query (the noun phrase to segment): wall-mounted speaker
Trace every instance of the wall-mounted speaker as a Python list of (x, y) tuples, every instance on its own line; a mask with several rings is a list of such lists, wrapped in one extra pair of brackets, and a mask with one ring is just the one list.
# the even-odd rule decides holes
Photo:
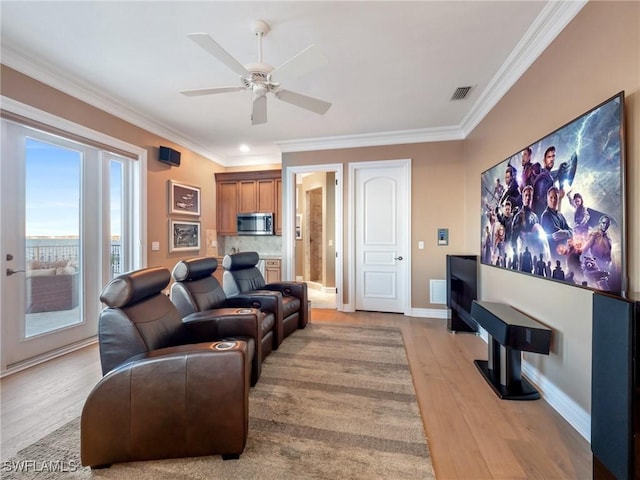
[(181, 156), (180, 152), (168, 147), (160, 146), (159, 149), (159, 161), (173, 166), (180, 166), (180, 160)]

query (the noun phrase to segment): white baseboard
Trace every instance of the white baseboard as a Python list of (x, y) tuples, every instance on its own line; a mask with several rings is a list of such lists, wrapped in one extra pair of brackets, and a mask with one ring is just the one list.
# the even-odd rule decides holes
[(406, 315), (414, 317), (434, 318), (445, 319), (445, 320), (449, 318), (449, 313), (448, 309), (433, 309), (417, 308), (413, 308), (407, 313), (404, 314)]

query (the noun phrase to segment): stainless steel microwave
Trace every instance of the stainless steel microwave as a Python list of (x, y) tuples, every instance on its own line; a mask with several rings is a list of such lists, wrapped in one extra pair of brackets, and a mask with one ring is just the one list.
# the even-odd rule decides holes
[(274, 235), (274, 230), (273, 213), (237, 213), (237, 235)]

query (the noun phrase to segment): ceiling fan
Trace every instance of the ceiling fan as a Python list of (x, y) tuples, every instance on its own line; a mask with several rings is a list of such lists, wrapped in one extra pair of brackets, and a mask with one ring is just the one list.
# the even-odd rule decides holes
[(267, 23), (261, 20), (256, 20), (253, 24), (253, 31), (258, 38), (259, 48), (259, 62), (245, 65), (241, 64), (206, 33), (195, 33), (186, 35), (202, 48), (240, 76), (241, 85), (190, 90), (184, 90), (179, 93), (188, 96), (199, 96), (247, 90), (251, 90), (253, 94), (253, 103), (251, 120), (253, 125), (267, 123), (267, 93), (273, 93), (278, 99), (319, 114), (324, 114), (331, 107), (331, 103), (315, 98), (281, 88), (281, 82), (303, 75), (323, 66), (327, 65), (328, 61), (315, 45), (311, 45), (275, 69), (262, 61), (262, 38), (270, 29)]

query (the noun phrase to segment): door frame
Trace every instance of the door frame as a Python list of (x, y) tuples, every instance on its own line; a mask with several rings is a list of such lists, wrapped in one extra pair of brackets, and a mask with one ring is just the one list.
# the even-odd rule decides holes
[(411, 159), (389, 160), (356, 162), (349, 163), (349, 175), (347, 223), (349, 227), (347, 233), (347, 253), (350, 260), (348, 276), (348, 286), (350, 294), (348, 306), (348, 311), (355, 311), (356, 299), (356, 249), (355, 240), (356, 236), (355, 225), (356, 202), (355, 185), (356, 170), (365, 169), (376, 169), (388, 167), (403, 167), (407, 189), (403, 200), (403, 205), (399, 206), (406, 216), (406, 224), (408, 228), (404, 246), (406, 263), (405, 274), (405, 292), (401, 293), (402, 307), (404, 315), (411, 315), (411, 291), (412, 287), (411, 276), (411, 234), (412, 230), (411, 221)]
[(336, 184), (335, 193), (335, 248), (336, 254), (335, 263), (336, 307), (337, 311), (344, 311), (343, 298), (343, 170), (344, 166), (340, 163), (326, 164), (302, 166), (290, 166), (284, 167), (283, 176), (283, 191), (284, 195), (282, 212), (283, 218), (283, 250), (282, 269), (284, 280), (295, 280), (295, 274), (295, 209), (296, 187), (295, 174), (322, 172), (328, 173), (332, 171), (335, 175)]
[[(146, 246), (147, 218), (146, 192), (147, 176), (147, 150), (47, 112), (4, 96), (0, 96), (2, 110), (35, 122), (34, 129), (39, 124), (67, 133), (72, 137), (80, 137), (136, 156), (137, 160), (131, 174), (132, 178), (125, 194), (131, 199), (132, 209), (137, 220), (132, 223), (132, 231), (128, 232), (130, 242), (127, 246), (130, 250), (132, 264), (140, 268), (146, 266), (147, 258)], [(6, 342), (10, 342), (5, 315), (10, 307), (2, 302), (3, 293), (0, 293), (0, 330), (2, 334), (2, 347), (0, 355), (0, 377), (19, 371), (46, 360), (59, 356), (97, 341), (97, 334), (84, 340), (18, 362), (12, 365), (8, 365)], [(84, 285), (87, 290), (99, 290), (98, 280), (104, 285), (109, 279), (109, 271), (103, 268), (102, 279), (92, 279), (89, 283)], [(83, 315), (91, 315), (97, 318), (101, 305), (99, 298), (89, 301)], [(2, 275), (0, 275), (0, 292), (4, 292), (7, 280), (3, 268)], [(103, 220), (103, 241), (109, 237), (107, 225)], [(0, 217), (0, 225), (6, 228), (6, 219)], [(101, 199), (104, 203), (107, 195), (104, 191)], [(85, 262), (85, 269), (90, 268), (91, 262)], [(110, 264), (107, 259), (103, 261), (103, 267)], [(7, 265), (3, 257), (3, 266)], [(0, 226), (0, 235), (3, 234)]]

